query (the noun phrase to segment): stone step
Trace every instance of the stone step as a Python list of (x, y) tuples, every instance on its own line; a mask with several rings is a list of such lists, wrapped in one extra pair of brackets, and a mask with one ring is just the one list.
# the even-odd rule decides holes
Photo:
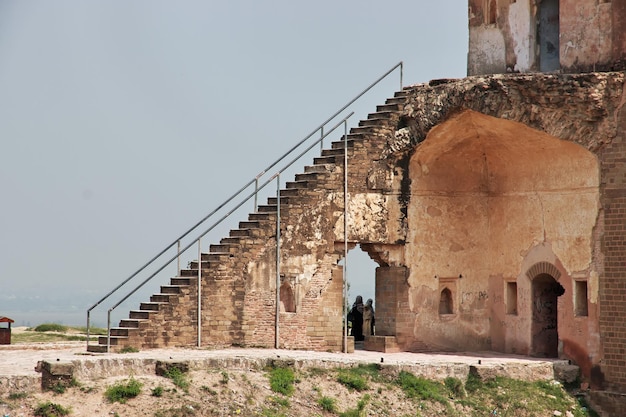
[(149, 297), (151, 302), (164, 303), (168, 303), (170, 298), (170, 294), (166, 293), (161, 293), (157, 294), (153, 294)]
[[(113, 346), (118, 345), (121, 340), (123, 340), (127, 339), (127, 337), (121, 336), (111, 336), (110, 339), (110, 345)], [(108, 341), (106, 336), (100, 336), (98, 339), (99, 344), (104, 346), (106, 348)]]
[(115, 328), (111, 328), (110, 331), (111, 336), (119, 336), (128, 337), (129, 333), (129, 328), (125, 327), (113, 327)]
[(189, 278), (198, 276), (197, 261), (193, 261), (196, 262), (196, 268), (194, 269), (185, 269), (181, 270), (180, 274), (184, 277), (188, 277)]
[[(192, 260), (194, 261), (189, 262), (189, 269), (195, 272), (197, 274), (194, 276), (198, 276), (198, 261), (196, 260)], [(202, 270), (208, 269), (212, 266), (208, 260), (206, 261), (202, 260)], [(219, 255), (224, 255), (223, 253)], [(229, 254), (225, 254), (225, 255), (228, 255)]]
[[(203, 264), (204, 269), (208, 268), (211, 262), (220, 262), (224, 260), (228, 259), (234, 256), (233, 252), (213, 252), (209, 253), (202, 253), (201, 257)], [(192, 269), (197, 269), (197, 261), (196, 264)]]
[(381, 120), (383, 119), (373, 119), (367, 118), (369, 119), (366, 119), (359, 121), (359, 126), (378, 126), (381, 124)]
[(317, 165), (335, 164), (336, 162), (336, 157), (334, 156), (325, 156), (323, 157), (318, 157), (314, 158), (314, 164)]
[(181, 289), (181, 286), (175, 285), (162, 285), (160, 288), (162, 294), (179, 294)]
[(323, 157), (328, 156), (339, 156), (343, 157), (344, 153), (344, 149), (342, 145), (341, 147), (337, 148), (325, 149), (321, 152)]
[(353, 135), (365, 135), (369, 134), (374, 133), (374, 127), (372, 126), (360, 126), (355, 127), (350, 128), (350, 134)]
[(134, 319), (141, 319), (146, 320), (150, 318), (150, 314), (151, 312), (147, 310), (131, 310), (129, 314), (129, 318)]
[(120, 327), (129, 328), (138, 328), (140, 322), (144, 321), (146, 320), (132, 319), (121, 319), (119, 325)]
[(152, 302), (143, 302), (141, 303), (140, 304), (140, 310), (147, 311), (158, 311), (162, 303)]
[(231, 248), (230, 246), (229, 251), (233, 249), (232, 246), (235, 246), (240, 244), (241, 239), (240, 239), (236, 237), (225, 237), (220, 240), (220, 244), (227, 245), (231, 245)]
[(231, 253), (231, 251), (235, 251), (236, 248), (231, 244), (225, 243), (222, 243), (218, 244), (211, 244), (209, 247), (209, 253)]
[(88, 345), (87, 350), (88, 352), (95, 353), (107, 353), (107, 347), (105, 343), (105, 345), (101, 345), (100, 344), (96, 345)]
[(283, 197), (295, 197), (299, 195), (301, 189), (295, 188), (292, 188), (288, 189), (281, 189), (280, 192), (281, 199), (282, 201)]
[(251, 233), (250, 229), (232, 229), (231, 231), (230, 229), (229, 235), (232, 237), (247, 237), (251, 235)]
[(390, 119), (393, 116), (398, 113), (395, 111), (381, 111), (377, 112), (368, 114), (368, 116), (367, 120), (373, 120), (382, 121)]
[(260, 205), (257, 207), (257, 211), (261, 213), (276, 213), (277, 211), (277, 205), (275, 204), (270, 204), (268, 205)]
[(395, 97), (389, 98), (386, 100), (386, 104), (395, 104), (399, 106), (399, 110), (401, 110), (406, 102), (406, 96), (401, 96), (403, 97)]
[(319, 172), (306, 172), (304, 173), (300, 173), (295, 175), (296, 182), (305, 183), (308, 185), (310, 182), (314, 182), (317, 180)]
[(328, 170), (325, 166), (321, 165), (311, 165), (309, 166), (305, 166), (304, 170), (305, 174), (310, 174), (315, 173), (319, 174), (328, 172)]
[(249, 219), (252, 220), (260, 222), (262, 221), (265, 222), (273, 219), (276, 216), (272, 216), (270, 213), (264, 212), (256, 212), (258, 213), (253, 213), (249, 214)]
[(298, 180), (298, 176), (296, 173), (296, 181), (291, 181), (286, 183), (286, 188), (289, 189), (304, 189), (308, 188), (309, 183), (305, 180)]
[[(350, 135), (349, 134), (347, 142), (347, 145), (349, 149), (354, 147), (355, 141), (358, 141), (357, 140), (362, 142), (362, 137), (360, 136), (356, 136), (356, 138)], [(331, 147), (334, 149), (342, 149), (343, 151), (344, 146), (345, 146), (343, 141), (334, 141), (336, 142), (332, 142)]]
[(171, 285), (182, 286), (186, 286), (191, 285), (191, 281), (189, 277), (174, 277), (170, 279), (170, 283)]
[(260, 226), (260, 224), (258, 222), (254, 221), (242, 221), (240, 222), (239, 223), (239, 229), (248, 229), (259, 228)]
[[(285, 197), (283, 198), (281, 193), (281, 208), (284, 206), (288, 205), (290, 203), (290, 199), (289, 197)], [(268, 200), (268, 205), (276, 207), (277, 203), (277, 198), (275, 197), (269, 197)]]
[(398, 102), (390, 102), (387, 99), (386, 104), (376, 106), (376, 113), (387, 113), (392, 114), (396, 113), (401, 110), (402, 110), (403, 106)]

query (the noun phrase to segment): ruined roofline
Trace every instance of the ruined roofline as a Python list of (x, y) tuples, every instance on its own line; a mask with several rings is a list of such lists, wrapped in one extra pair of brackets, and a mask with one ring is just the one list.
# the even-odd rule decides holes
[(385, 156), (409, 150), (424, 140), (431, 128), (441, 123), (454, 114), (466, 108), (492, 116), (522, 123), (556, 137), (575, 142), (594, 152), (611, 142), (616, 134), (616, 114), (624, 103), (623, 95), (626, 72), (603, 72), (601, 73), (563, 74), (526, 73), (522, 74), (501, 74), (474, 76), (458, 79), (433, 80), (429, 82), (405, 87), (407, 100), (395, 134), (395, 141), (385, 150)]

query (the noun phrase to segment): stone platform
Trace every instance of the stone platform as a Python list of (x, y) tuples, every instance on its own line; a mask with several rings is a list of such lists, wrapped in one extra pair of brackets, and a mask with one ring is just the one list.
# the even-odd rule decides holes
[(237, 348), (216, 350), (185, 348), (157, 349), (123, 354), (99, 354), (87, 353), (84, 343), (70, 344), (15, 345), (0, 347), (0, 397), (16, 391), (34, 392), (40, 389), (43, 375), (35, 369), (40, 361), (55, 363), (71, 364), (74, 378), (80, 382), (116, 376), (141, 375), (154, 375), (157, 362), (162, 361), (184, 362), (192, 369), (260, 369), (270, 364), (285, 363), (298, 369), (313, 367), (321, 368), (344, 367), (374, 363), (412, 372), (416, 375), (435, 380), (442, 380), (447, 377), (466, 378), (470, 371), (489, 377), (500, 375), (523, 380), (552, 380), (560, 368), (567, 365), (567, 361), (539, 359), (489, 352), (448, 354), (399, 352), (395, 353), (369, 351), (357, 349), (352, 353), (317, 352), (300, 350), (260, 349)]

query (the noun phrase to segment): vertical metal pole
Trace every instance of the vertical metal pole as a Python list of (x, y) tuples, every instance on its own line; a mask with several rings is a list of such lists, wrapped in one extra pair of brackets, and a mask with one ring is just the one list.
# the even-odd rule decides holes
[(347, 253), (348, 255), (348, 236), (347, 229), (348, 223), (347, 219), (348, 213), (348, 164), (347, 129), (347, 121), (344, 119), (344, 251), (343, 274), (343, 304), (342, 308), (344, 319), (344, 353), (347, 353), (347, 313), (345, 309), (347, 298), (347, 274), (348, 270), (347, 266), (348, 260)]
[(111, 309), (109, 309), (107, 315), (107, 353), (110, 353), (111, 337)]
[(403, 88), (403, 63), (401, 60), (400, 65), (400, 90), (404, 89)]
[(181, 243), (180, 238), (177, 242), (177, 276), (180, 276), (181, 269), (180, 264), (180, 257)]
[(201, 328), (202, 324), (201, 317), (202, 313), (201, 298), (201, 277), (202, 263), (201, 242), (201, 238), (198, 238), (198, 272), (197, 295), (197, 347), (201, 347)]
[(258, 175), (255, 179), (255, 184), (254, 203), (254, 211), (252, 212), (256, 212), (257, 211), (258, 203), (258, 186), (259, 178)]
[(321, 140), (320, 141), (320, 157), (323, 150), (323, 146), (324, 130), (324, 126), (321, 126), (320, 129), (321, 134), (320, 135)]
[(279, 326), (280, 304), (280, 229), (281, 225), (280, 220), (280, 174), (277, 174), (277, 208), (276, 231), (276, 300), (275, 323), (275, 348), (278, 349), (279, 347)]
[(87, 313), (87, 326), (86, 330), (87, 342), (87, 352), (88, 350), (90, 338), (90, 310), (88, 310)]

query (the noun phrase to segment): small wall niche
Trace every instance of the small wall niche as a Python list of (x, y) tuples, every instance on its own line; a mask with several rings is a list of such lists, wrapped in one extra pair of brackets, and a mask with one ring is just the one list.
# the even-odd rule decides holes
[(442, 316), (449, 316), (455, 314), (455, 309), (457, 306), (456, 298), (458, 294), (457, 289), (457, 283), (459, 278), (455, 277), (438, 277), (439, 283), (439, 314)]
[(453, 302), (452, 293), (449, 288), (445, 287), (440, 294), (439, 309), (439, 314), (443, 315), (448, 314), (454, 314), (454, 307)]
[(506, 314), (511, 315), (518, 315), (517, 300), (517, 282), (506, 282)]
[(586, 280), (575, 280), (574, 283), (574, 308), (576, 316), (588, 316), (588, 286)]
[(281, 310), (285, 312), (296, 313), (296, 305), (293, 288), (289, 282), (284, 282), (280, 288), (280, 298)]

